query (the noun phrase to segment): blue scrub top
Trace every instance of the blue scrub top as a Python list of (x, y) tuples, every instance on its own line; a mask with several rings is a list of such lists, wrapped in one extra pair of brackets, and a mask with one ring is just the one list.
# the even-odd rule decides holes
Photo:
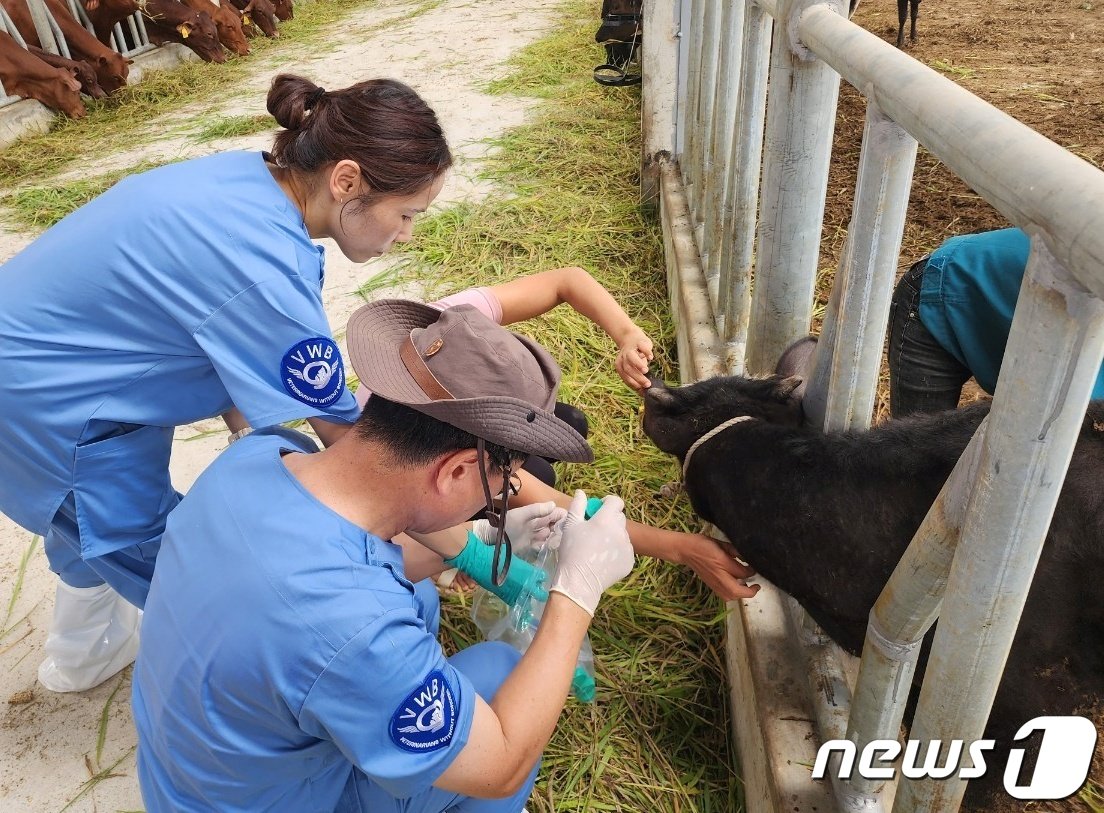
[(400, 548), (357, 527), (317, 501), (285, 468), (280, 450), (309, 451), (290, 431), (277, 428), (255, 433), (235, 443), (204, 472), (169, 519), (143, 618), (142, 642), (133, 677), (133, 712), (138, 735), (138, 775), (148, 813), (196, 811), (360, 811), (352, 773), (359, 770), (393, 797), (407, 797), (428, 789), (466, 744), (477, 698), (469, 679), (449, 665), (428, 626), (427, 612), (404, 575)]
[[(1030, 239), (1021, 229), (1006, 229), (949, 238), (928, 259), (922, 279), (919, 312), (920, 320), (940, 345), (970, 370), (980, 387), (990, 394), (994, 392), (1030, 250)], [(1092, 395), (1094, 399), (1104, 398), (1104, 368), (1102, 368)]]
[(165, 508), (175, 502), (167, 472), (173, 427), (220, 414), (235, 404), (255, 427), (316, 415), (352, 422), (358, 413), (322, 306), (323, 250), (312, 243), (299, 212), (271, 176), (261, 153), (232, 152), (169, 165), (126, 179), (55, 225), (0, 269), (0, 510), (34, 533), (44, 534), (58, 506), (71, 490), (75, 493), (84, 556), (98, 555), (148, 539), (163, 527)]

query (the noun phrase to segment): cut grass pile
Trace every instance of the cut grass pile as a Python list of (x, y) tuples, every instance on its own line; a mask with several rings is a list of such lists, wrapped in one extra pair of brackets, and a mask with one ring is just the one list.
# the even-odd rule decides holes
[[(591, 80), (591, 69), (603, 56), (592, 40), (599, 4), (569, 0), (557, 14), (559, 29), (517, 56), (512, 75), (493, 84), (492, 91), (524, 93), (545, 99), (532, 122), (495, 141), (498, 148), (485, 173), (500, 190), (488, 201), (452, 207), (422, 221), (407, 249), (407, 275), (415, 275), (433, 297), (476, 285), (489, 285), (557, 266), (582, 265), (607, 287), (658, 345), (656, 371), (673, 378), (673, 329), (668, 314), (660, 230), (638, 210), (639, 96), (634, 90), (602, 88)], [(640, 559), (633, 575), (610, 591), (600, 606), (591, 633), (597, 661), (598, 699), (592, 706), (570, 701), (548, 750), (529, 810), (742, 811), (742, 787), (731, 766), (721, 603), (688, 571), (660, 562)], [(676, 476), (675, 465), (643, 436), (639, 423), (640, 400), (621, 382), (614, 369), (615, 346), (597, 327), (565, 306), (517, 328), (548, 346), (565, 372), (561, 399), (581, 407), (590, 418), (595, 464), (561, 468), (561, 489), (622, 495), (630, 518), (664, 527), (697, 529), (686, 504), (656, 497), (660, 485)], [(468, 616), (470, 597), (452, 593), (445, 600), (443, 634), (450, 648), (473, 644), (477, 634)]]
[(278, 125), (270, 114), (255, 115), (217, 116), (204, 123), (201, 129), (193, 136), (193, 140), (200, 144), (219, 139), (245, 136), (276, 129)]
[(25, 187), (0, 198), (6, 208), (4, 219), (16, 226), (29, 231), (39, 231), (47, 229), (73, 211), (104, 192), (125, 177), (160, 166), (162, 162), (143, 162), (136, 165), (62, 184)]

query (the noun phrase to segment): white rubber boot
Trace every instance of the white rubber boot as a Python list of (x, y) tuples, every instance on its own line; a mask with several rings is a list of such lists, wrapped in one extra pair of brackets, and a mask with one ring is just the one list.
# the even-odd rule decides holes
[(75, 588), (58, 581), (52, 625), (45, 645), (46, 657), (39, 667), (38, 680), (46, 688), (55, 692), (79, 692), (99, 685), (134, 661), (138, 649), (141, 612), (106, 584), (89, 588)]

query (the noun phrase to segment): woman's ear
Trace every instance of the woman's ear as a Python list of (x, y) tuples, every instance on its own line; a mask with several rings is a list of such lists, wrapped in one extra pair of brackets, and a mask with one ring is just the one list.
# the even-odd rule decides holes
[(347, 159), (342, 159), (335, 164), (330, 175), (330, 192), (335, 200), (340, 204), (360, 195), (366, 190), (362, 189), (362, 174), (359, 165), (354, 161)]

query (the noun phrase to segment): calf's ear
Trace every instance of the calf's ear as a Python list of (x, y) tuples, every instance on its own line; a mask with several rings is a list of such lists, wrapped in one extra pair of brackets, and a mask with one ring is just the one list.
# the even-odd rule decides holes
[(798, 388), (805, 382), (801, 376), (793, 375), (783, 379), (776, 384), (775, 393), (777, 398), (782, 401), (786, 401), (790, 399)]
[(646, 407), (650, 406), (655, 408), (672, 409), (676, 404), (676, 399), (672, 392), (660, 381), (653, 379), (652, 386), (646, 389), (642, 393)]

